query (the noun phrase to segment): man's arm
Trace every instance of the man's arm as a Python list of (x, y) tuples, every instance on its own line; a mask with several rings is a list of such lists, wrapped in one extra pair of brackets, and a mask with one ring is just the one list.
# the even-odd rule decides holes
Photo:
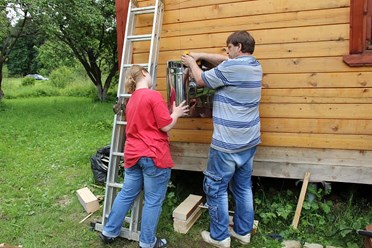
[(196, 61), (192, 56), (188, 55), (182, 55), (181, 59), (183, 64), (188, 67), (191, 71), (195, 80), (195, 81), (199, 86), (203, 87), (206, 85), (201, 76), (202, 72), (203, 72), (201, 68), (197, 65)]
[(214, 66), (216, 66), (223, 62), (223, 61), (228, 60), (228, 56), (220, 54), (202, 53), (198, 53), (190, 52), (189, 55), (193, 57), (196, 61), (200, 60), (204, 60), (210, 63)]
[(203, 88), (206, 84), (201, 77), (203, 70), (197, 65), (196, 61), (200, 60), (204, 60), (213, 65), (214, 66), (216, 66), (228, 59), (228, 57), (220, 54), (200, 53), (193, 53), (193, 52), (186, 55), (182, 55), (181, 59), (184, 65), (185, 65), (190, 68), (196, 83)]

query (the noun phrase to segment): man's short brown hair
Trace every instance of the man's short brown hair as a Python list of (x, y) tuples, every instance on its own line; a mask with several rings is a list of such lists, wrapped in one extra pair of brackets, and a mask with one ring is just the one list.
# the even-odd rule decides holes
[(255, 41), (253, 37), (246, 31), (238, 31), (229, 35), (229, 36), (226, 41), (226, 45), (233, 44), (231, 45), (238, 46), (240, 43), (242, 47), (241, 49), (243, 53), (248, 53), (253, 54), (255, 46)]

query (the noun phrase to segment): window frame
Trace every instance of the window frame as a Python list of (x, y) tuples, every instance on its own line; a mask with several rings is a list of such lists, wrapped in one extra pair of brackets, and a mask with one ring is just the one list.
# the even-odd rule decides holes
[(349, 54), (343, 57), (343, 61), (350, 66), (372, 66), (372, 45), (371, 41), (372, 9), (372, 0), (351, 0), (350, 9), (350, 33)]

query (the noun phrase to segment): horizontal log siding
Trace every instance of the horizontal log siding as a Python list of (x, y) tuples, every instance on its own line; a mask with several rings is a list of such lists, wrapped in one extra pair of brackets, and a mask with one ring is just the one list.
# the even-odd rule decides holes
[[(264, 0), (249, 1), (203, 0), (164, 0), (165, 7), (158, 63), (157, 90), (166, 96), (166, 61), (179, 59), (184, 50), (223, 53), (227, 36), (232, 32), (238, 30), (249, 30), (256, 40), (256, 49), (254, 54), (262, 64), (264, 73), (261, 109), (262, 125), (262, 146), (273, 147), (324, 148), (354, 150), (372, 150), (372, 67), (348, 67), (342, 60), (342, 56), (349, 53), (349, 0), (278, 1)], [(171, 141), (180, 142), (202, 143), (207, 144), (211, 141), (212, 128), (212, 119), (182, 118), (170, 133)], [(147, 44), (139, 43), (134, 46), (134, 63), (142, 63), (147, 60), (148, 53)], [(139, 26), (137, 33), (148, 33), (152, 20), (150, 15), (136, 19)], [(151, 5), (152, 1), (138, 1), (141, 6)]]

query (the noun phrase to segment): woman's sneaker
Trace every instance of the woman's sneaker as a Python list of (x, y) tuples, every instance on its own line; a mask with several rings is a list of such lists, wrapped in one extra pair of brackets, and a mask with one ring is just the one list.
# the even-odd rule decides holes
[(167, 240), (165, 239), (158, 239), (158, 237), (153, 247), (154, 248), (163, 248), (167, 247)]
[(219, 241), (215, 240), (210, 236), (210, 232), (206, 231), (202, 231), (201, 234), (202, 237), (205, 242), (219, 248), (230, 248), (230, 245), (231, 241), (230, 237), (227, 238), (223, 240)]
[(235, 232), (232, 227), (229, 227), (229, 232), (231, 236), (237, 239), (238, 239), (241, 244), (246, 244), (250, 243), (251, 235), (250, 233), (249, 233), (245, 235), (240, 235)]
[(116, 239), (116, 238), (106, 236), (101, 233), (99, 233), (99, 236), (104, 243), (107, 244), (114, 242)]

